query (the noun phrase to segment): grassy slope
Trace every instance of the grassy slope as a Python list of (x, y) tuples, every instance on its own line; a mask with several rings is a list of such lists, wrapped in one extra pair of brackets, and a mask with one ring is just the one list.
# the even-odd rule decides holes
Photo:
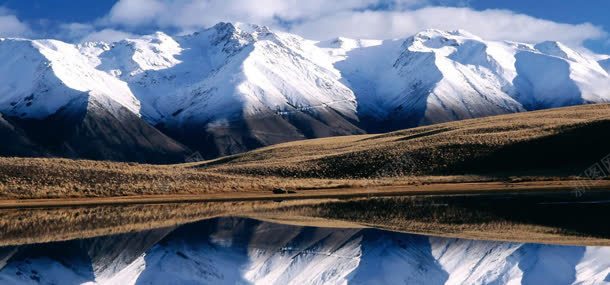
[[(331, 191), (348, 191), (350, 187), (410, 184), (419, 190), (444, 186), (420, 184), (490, 180), (516, 180), (563, 179), (578, 174), (610, 153), (610, 105), (592, 105), (455, 122), (378, 135), (349, 136), (288, 143), (211, 161), (167, 166), (57, 159), (0, 158), (0, 199), (90, 197), (154, 194), (191, 194), (268, 191), (276, 187), (295, 189), (336, 188)], [(323, 201), (252, 202), (257, 206), (239, 202), (199, 205), (123, 206), (131, 211), (116, 211), (115, 207), (75, 208), (55, 215), (52, 209), (1, 210), (0, 229), (7, 234), (1, 244), (54, 240), (97, 235), (104, 232), (120, 232), (143, 229), (153, 225), (164, 226), (219, 215), (245, 215), (275, 220), (299, 221), (316, 225), (336, 225), (336, 221), (350, 222), (393, 230), (474, 238), (516, 240), (577, 244), (610, 244), (610, 232), (599, 226), (610, 211), (607, 204), (571, 204), (545, 205), (549, 198), (545, 196), (502, 200), (499, 194), (489, 198), (430, 198), (404, 197)], [(564, 199), (583, 201), (568, 192), (563, 191)], [(599, 197), (586, 193), (585, 198), (608, 199), (604, 190)], [(519, 184), (507, 184), (502, 187), (520, 188)], [(458, 187), (474, 187), (467, 184), (452, 184)], [(78, 225), (101, 225), (84, 229)], [(89, 217), (96, 217), (101, 221), (92, 223)]]
[(549, 175), (558, 176), (577, 175), (585, 169), (610, 153), (610, 105), (591, 105), (507, 115), (440, 124), (379, 135), (349, 136), (287, 143), (202, 163), (199, 167), (226, 173), (254, 175), (292, 177), (323, 178), (366, 178), (417, 175), (459, 175), (468, 174), (505, 176), (510, 175)]
[(385, 134), (338, 137), (288, 143), (205, 162), (165, 166), (56, 159), (0, 158), (0, 198), (95, 197), (152, 194), (193, 194), (269, 190), (275, 187), (298, 189), (356, 187), (378, 185), (481, 180), (505, 180), (510, 176), (564, 177), (578, 174), (610, 153), (610, 105), (591, 105), (493, 117), (441, 124)]

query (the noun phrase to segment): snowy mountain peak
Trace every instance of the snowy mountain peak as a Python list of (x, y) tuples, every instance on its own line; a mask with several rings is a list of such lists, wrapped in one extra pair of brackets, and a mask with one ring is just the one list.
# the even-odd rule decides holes
[(169, 68), (181, 62), (175, 57), (182, 52), (180, 45), (171, 37), (161, 32), (158, 32), (153, 34), (144, 36), (136, 39), (126, 39), (115, 43), (108, 49), (104, 49), (99, 55), (100, 62), (97, 68), (110, 73), (116, 76), (133, 76), (147, 70), (157, 70)]
[(464, 30), (445, 31), (434, 29), (429, 29), (416, 34), (404, 41), (403, 47), (412, 49), (413, 50), (427, 51), (436, 50), (447, 48), (452, 50), (467, 41), (484, 43), (482, 39)]
[(360, 114), (383, 120), (397, 120), (416, 125), (435, 123), (490, 115), (596, 102), (610, 102), (610, 78), (594, 57), (576, 51), (558, 42), (546, 42), (536, 45), (498, 41), (488, 41), (462, 30), (448, 31), (430, 29), (418, 33), (402, 42), (398, 47), (394, 41), (388, 41), (378, 47), (361, 49), (347, 53), (347, 57), (337, 63), (357, 95)]
[(125, 107), (135, 113), (139, 113), (139, 103), (133, 96), (126, 83), (122, 82), (90, 65), (90, 60), (80, 52), (77, 46), (54, 40), (31, 40), (11, 39), (0, 42), (0, 69), (0, 95), (0, 110), (8, 114), (21, 117), (43, 118), (53, 114), (62, 107), (79, 98), (91, 98), (95, 97), (106, 98)]
[(414, 35), (413, 37), (427, 39), (443, 37), (456, 37), (473, 38), (480, 39), (479, 37), (465, 30), (461, 29), (448, 31), (444, 30), (434, 29), (426, 29)]
[(151, 37), (159, 39), (171, 39), (171, 36), (161, 31), (157, 31), (147, 37)]
[(546, 41), (541, 43), (534, 45), (534, 48), (544, 54), (559, 57), (567, 60), (576, 61), (582, 60), (582, 56), (577, 52), (573, 50), (559, 42), (555, 41)]
[(203, 32), (205, 34), (210, 32), (214, 43), (219, 43), (225, 41), (236, 42), (242, 45), (249, 44), (273, 34), (268, 27), (251, 24), (237, 23), (228, 23), (222, 22)]
[(330, 40), (322, 41), (315, 43), (315, 45), (330, 56), (331, 63), (335, 63), (346, 59), (349, 52), (356, 49), (366, 48), (380, 45), (384, 42), (381, 40), (373, 40), (357, 39), (353, 39), (342, 37), (338, 37)]
[(258, 36), (264, 36), (272, 33), (272, 32), (269, 27), (260, 25), (243, 23), (239, 22), (235, 22), (232, 24), (239, 33), (245, 33)]
[(163, 126), (167, 132), (189, 137), (197, 148), (200, 139), (209, 139), (207, 146), (222, 148), (225, 154), (274, 143), (303, 138), (377, 131), (386, 131), (433, 123), (578, 104), (610, 102), (610, 57), (592, 55), (584, 51), (577, 51), (557, 42), (544, 42), (537, 44), (485, 40), (466, 31), (425, 30), (406, 39), (390, 40), (360, 40), (341, 37), (317, 43), (285, 32), (275, 32), (264, 26), (239, 23), (221, 23), (187, 36), (172, 36), (161, 32), (111, 43), (94, 42), (75, 45), (54, 40), (1, 39), (0, 47), (0, 114), (23, 118), (46, 118), (77, 101), (114, 111), (121, 106), (155, 126)]

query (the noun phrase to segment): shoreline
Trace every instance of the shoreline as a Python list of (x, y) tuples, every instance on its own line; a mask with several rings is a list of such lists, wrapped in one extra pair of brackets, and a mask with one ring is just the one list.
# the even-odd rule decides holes
[[(151, 204), (190, 203), (237, 202), (300, 200), (329, 199), (343, 199), (412, 196), (508, 195), (526, 194), (530, 195), (556, 193), (573, 195), (575, 199), (584, 193), (577, 193), (574, 187), (576, 180), (566, 180), (562, 181), (505, 182), (478, 182), (456, 183), (441, 183), (415, 186), (397, 185), (366, 187), (333, 188), (310, 190), (299, 190), (292, 194), (275, 194), (260, 191), (254, 192), (246, 192), (194, 194), (152, 195), (135, 195), (131, 196), (75, 198), (16, 199), (0, 199), (0, 209), (19, 209), (100, 206)], [(606, 180), (595, 181), (596, 185), (591, 187), (587, 192), (597, 192), (610, 191), (610, 181)]]

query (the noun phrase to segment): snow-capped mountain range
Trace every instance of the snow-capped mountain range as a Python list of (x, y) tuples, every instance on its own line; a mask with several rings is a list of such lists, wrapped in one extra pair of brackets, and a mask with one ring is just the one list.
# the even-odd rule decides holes
[(373, 229), (340, 229), (307, 227), (284, 225), (239, 218), (220, 218), (172, 228), (57, 243), (0, 248), (0, 284), (264, 284), (583, 284), (610, 284), (610, 247), (561, 246), (439, 238), (389, 232)]
[[(321, 43), (256, 25), (221, 23), (211, 28), (187, 36), (171, 36), (161, 33), (110, 43), (96, 42), (73, 44), (52, 40), (0, 39), (0, 111), (7, 126), (0, 124), (0, 131), (12, 132), (38, 146), (38, 152), (55, 155), (122, 160), (177, 160), (195, 150), (208, 157), (235, 153), (266, 145), (300, 139), (393, 130), (433, 123), (580, 104), (610, 102), (610, 57), (572, 49), (558, 42), (531, 44), (484, 40), (465, 31), (426, 30), (406, 39), (381, 41), (339, 38)], [(95, 148), (82, 146), (92, 140), (97, 143)]]

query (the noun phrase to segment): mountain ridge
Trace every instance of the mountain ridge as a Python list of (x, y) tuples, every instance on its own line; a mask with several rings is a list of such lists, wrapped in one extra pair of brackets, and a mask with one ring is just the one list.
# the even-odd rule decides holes
[[(91, 42), (76, 45), (53, 40), (0, 39), (0, 58), (5, 63), (0, 68), (0, 114), (20, 120), (44, 120), (71, 106), (73, 100), (96, 100), (99, 109), (123, 121), (119, 124), (154, 128), (170, 138), (160, 140), (168, 144), (161, 153), (172, 149), (181, 154), (198, 151), (207, 158), (233, 154), (268, 145), (309, 138), (391, 131), (411, 127), (479, 117), (582, 104), (610, 102), (610, 80), (607, 59), (571, 49), (557, 41), (534, 44), (488, 41), (462, 30), (454, 31), (426, 30), (402, 40), (356, 40), (344, 38), (320, 42), (307, 40), (295, 35), (275, 31), (263, 26), (235, 23), (219, 23), (211, 28), (185, 36), (171, 36), (161, 32), (113, 43)], [(88, 156), (84, 158), (129, 160), (126, 153), (106, 157)], [(142, 133), (141, 141), (155, 141), (156, 131)], [(86, 148), (84, 141), (73, 147)]]

